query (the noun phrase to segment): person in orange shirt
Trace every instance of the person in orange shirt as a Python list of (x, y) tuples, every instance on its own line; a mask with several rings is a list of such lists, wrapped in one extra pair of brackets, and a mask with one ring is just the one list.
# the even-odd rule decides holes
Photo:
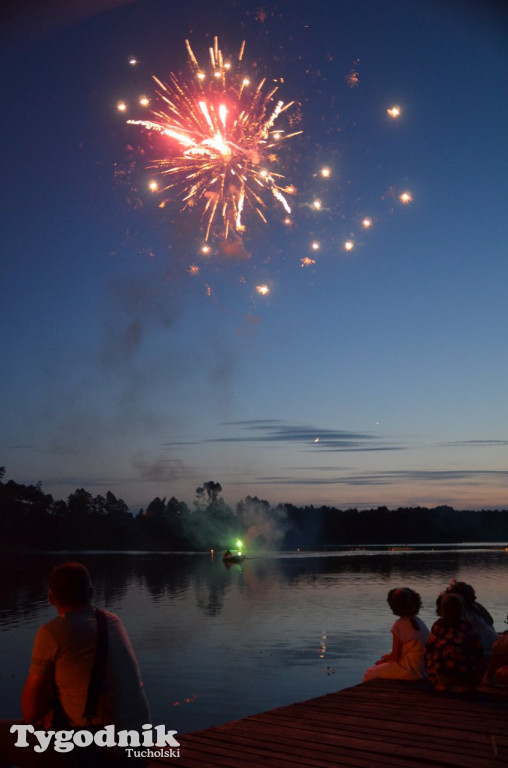
[[(76, 562), (68, 562), (55, 567), (50, 575), (48, 599), (57, 611), (57, 616), (39, 628), (35, 637), (30, 668), (21, 696), (21, 707), (24, 724), (34, 724), (41, 730), (87, 729), (95, 731), (107, 725), (115, 725), (115, 729), (132, 729), (140, 731), (143, 725), (152, 722), (136, 658), (123, 624), (116, 615), (108, 611), (99, 611), (92, 606), (93, 588), (90, 574), (85, 566)], [(33, 747), (37, 742), (28, 736), (30, 747), (16, 747), (17, 734), (10, 731), (11, 726), (21, 721), (1, 721), (0, 726), (0, 767), (13, 764), (25, 768), (42, 768), (46, 766), (76, 765), (76, 758), (83, 756), (83, 749), (79, 747), (67, 753), (55, 752), (51, 745), (43, 754), (34, 754)]]

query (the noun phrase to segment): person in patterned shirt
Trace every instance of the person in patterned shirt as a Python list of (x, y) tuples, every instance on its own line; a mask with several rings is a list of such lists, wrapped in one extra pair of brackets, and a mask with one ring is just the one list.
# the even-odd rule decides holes
[(465, 605), (462, 597), (454, 593), (444, 593), (438, 602), (440, 616), (434, 624), (424, 650), (425, 666), (428, 678), (436, 690), (468, 691), (474, 688), (481, 682), (484, 666), (484, 658), (481, 638), (469, 620), (465, 616)]

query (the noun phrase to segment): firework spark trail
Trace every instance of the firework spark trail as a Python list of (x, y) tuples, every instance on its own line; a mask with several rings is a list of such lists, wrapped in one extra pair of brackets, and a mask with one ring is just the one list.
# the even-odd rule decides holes
[(212, 72), (207, 74), (200, 66), (188, 40), (185, 41), (194, 78), (188, 83), (171, 72), (168, 84), (154, 77), (157, 95), (162, 106), (152, 111), (150, 120), (128, 120), (128, 124), (140, 126), (151, 132), (158, 133), (174, 141), (168, 146), (167, 156), (154, 161), (150, 166), (169, 182), (160, 191), (174, 189), (184, 204), (182, 209), (200, 205), (205, 229), (205, 242), (212, 235), (228, 239), (230, 233), (239, 234), (245, 230), (241, 215), (247, 206), (267, 222), (263, 211), (267, 206), (265, 199), (267, 193), (280, 203), (287, 214), (292, 213), (286, 195), (292, 193), (292, 187), (283, 185), (283, 176), (268, 167), (279, 159), (272, 149), (302, 131), (286, 134), (282, 129), (272, 130), (277, 119), (293, 105), (279, 100), (272, 109), (272, 101), (278, 86), (264, 94), (266, 79), (262, 79), (254, 89), (250, 88), (250, 80), (239, 73), (245, 46), (243, 42), (238, 55), (238, 66), (233, 69), (231, 63), (225, 60), (216, 37), (209, 51)]

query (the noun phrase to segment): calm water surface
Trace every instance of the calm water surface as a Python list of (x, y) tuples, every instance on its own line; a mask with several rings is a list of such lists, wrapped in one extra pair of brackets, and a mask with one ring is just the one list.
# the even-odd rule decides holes
[(390, 628), (394, 619), (385, 602), (389, 588), (408, 585), (421, 593), (423, 602), (421, 617), (430, 626), (435, 619), (435, 598), (452, 578), (468, 581), (494, 617), (496, 629), (502, 632), (508, 608), (508, 552), (485, 549), (480, 551), (311, 553), (257, 556), (240, 565), (226, 567), (218, 557), (153, 553), (50, 555), (4, 555), (0, 567), (0, 717), (18, 716), (20, 693), (28, 667), (34, 634), (39, 625), (53, 617), (55, 611), (46, 601), (48, 572), (55, 563), (75, 558), (89, 566), (96, 586), (96, 604), (120, 614), (138, 657), (152, 711), (152, 723), (162, 723), (182, 733), (320, 695), (360, 682), (364, 669), (391, 647)]

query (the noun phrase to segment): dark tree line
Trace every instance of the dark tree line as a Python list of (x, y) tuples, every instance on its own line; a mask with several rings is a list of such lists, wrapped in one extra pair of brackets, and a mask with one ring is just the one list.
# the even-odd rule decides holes
[(125, 502), (109, 491), (104, 495), (94, 496), (83, 488), (78, 488), (65, 500), (54, 500), (52, 496), (43, 492), (41, 484), (23, 485), (11, 480), (3, 482), (5, 470), (0, 467), (0, 548), (5, 549), (74, 549), (203, 550), (232, 548), (239, 537), (249, 549), (282, 547), (308, 549), (315, 547), (387, 544), (473, 542), (483, 541), (508, 542), (508, 510), (459, 511), (447, 506), (388, 509), (384, 507), (365, 510), (283, 504), (272, 506), (266, 501), (248, 495), (233, 508), (223, 500), (221, 483), (209, 481), (198, 487), (192, 508), (173, 496), (153, 499), (146, 508), (133, 515)]

